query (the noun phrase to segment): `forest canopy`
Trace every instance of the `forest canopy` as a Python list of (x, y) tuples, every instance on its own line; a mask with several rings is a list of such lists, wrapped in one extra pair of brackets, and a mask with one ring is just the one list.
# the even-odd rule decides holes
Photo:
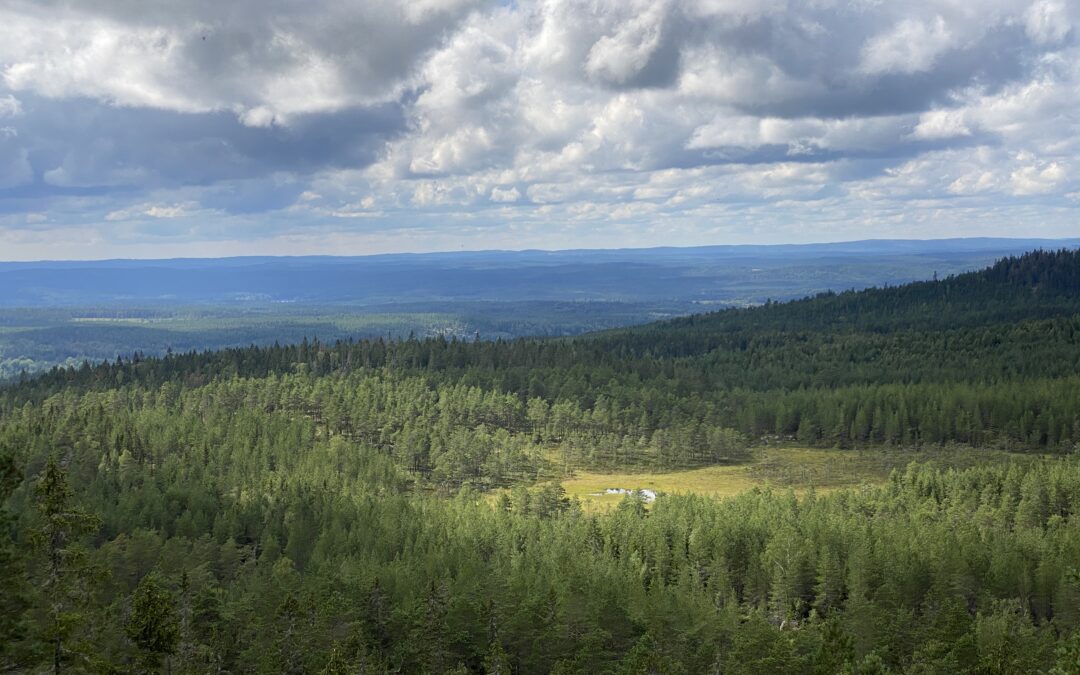
[[(15, 671), (114, 672), (837, 673), (1071, 673), (1080, 668), (1080, 460), (1080, 252), (1057, 250), (1004, 259), (987, 270), (899, 287), (831, 294), (572, 338), (478, 341), (447, 338), (318, 342), (130, 358), (58, 369), (0, 390), (0, 487), (2, 493), (0, 667)], [(631, 493), (611, 513), (590, 513), (561, 491), (556, 466), (661, 470), (741, 462), (762, 442), (868, 450), (962, 446), (1017, 452), (1011, 459), (957, 469), (912, 463), (876, 485), (825, 492), (756, 489), (722, 501), (696, 495), (662, 495), (651, 505)]]

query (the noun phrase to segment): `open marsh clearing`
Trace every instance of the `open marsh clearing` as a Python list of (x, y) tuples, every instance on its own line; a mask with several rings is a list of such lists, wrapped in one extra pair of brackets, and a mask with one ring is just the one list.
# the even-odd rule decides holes
[(578, 471), (561, 482), (568, 496), (579, 499), (587, 510), (604, 510), (615, 506), (625, 497), (621, 494), (606, 492), (611, 489), (648, 490), (661, 494), (668, 493), (694, 493), (716, 497), (733, 496), (761, 484), (748, 475), (746, 465), (732, 466), (713, 466), (667, 473), (636, 473), (614, 472), (610, 473)]
[(765, 447), (755, 449), (751, 460), (742, 464), (719, 465), (667, 472), (601, 471), (573, 470), (561, 480), (568, 497), (578, 499), (587, 511), (601, 511), (614, 508), (625, 496), (608, 490), (647, 490), (659, 494), (698, 494), (718, 498), (729, 497), (753, 489), (793, 489), (799, 496), (812, 489), (820, 493), (843, 488), (884, 482), (893, 469), (902, 469), (912, 462), (929, 462), (958, 468), (978, 463), (999, 461), (1018, 456), (1002, 452), (961, 448), (922, 450), (878, 449), (864, 450), (814, 449), (799, 447)]

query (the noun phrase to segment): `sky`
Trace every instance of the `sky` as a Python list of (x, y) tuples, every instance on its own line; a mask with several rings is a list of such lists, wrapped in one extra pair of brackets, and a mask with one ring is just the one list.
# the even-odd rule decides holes
[(0, 0), (0, 260), (248, 255), (361, 254), (407, 251), (813, 242), (884, 238), (1080, 236), (1080, 4), (1075, 0), (508, 0), (306, 0)]

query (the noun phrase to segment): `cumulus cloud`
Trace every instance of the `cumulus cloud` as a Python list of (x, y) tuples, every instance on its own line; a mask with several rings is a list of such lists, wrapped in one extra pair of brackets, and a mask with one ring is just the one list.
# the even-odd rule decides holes
[(521, 197), (521, 194), (515, 186), (508, 189), (496, 186), (492, 189), (490, 197), (493, 202), (506, 203), (510, 203), (518, 201)]
[(1060, 162), (1038, 162), (1029, 156), (1023, 155), (1017, 159), (1022, 162), (1031, 162), (1012, 171), (1010, 175), (1010, 183), (1013, 192), (1018, 195), (1031, 195), (1048, 193), (1052, 191), (1066, 180), (1067, 174), (1065, 167)]
[(871, 38), (866, 44), (863, 50), (863, 60), (859, 68), (864, 72), (870, 74), (896, 73), (909, 74), (927, 71), (934, 65), (935, 60), (952, 46), (954, 38), (943, 17), (937, 16), (930, 21), (906, 19), (885, 33)]
[(1064, 0), (1038, 0), (1029, 7), (1024, 14), (1025, 26), (1028, 35), (1038, 43), (1049, 44), (1061, 42), (1073, 30), (1072, 22)]
[(46, 2), (13, 2), (0, 9), (0, 59), (4, 84), (14, 91), (30, 91), (51, 97), (88, 96), (126, 106), (144, 106), (184, 112), (231, 111), (257, 126), (307, 113), (336, 111), (346, 107), (397, 100), (425, 55), (474, 8), (483, 4), (480, 0), (360, 3), (314, 2), (301, 5), (245, 0), (234, 2), (131, 3), (121, 0), (88, 3)]
[[(183, 229), (193, 237), (221, 238), (226, 230), (274, 241), (316, 228), (356, 228), (415, 247), (423, 230), (430, 247), (454, 238), (434, 231), (485, 232), (481, 242), (492, 244), (501, 230), (514, 243), (528, 230), (540, 236), (556, 222), (574, 223), (581, 242), (618, 234), (636, 242), (665, 241), (664, 227), (704, 241), (720, 235), (751, 241), (788, 236), (784, 218), (804, 222), (803, 238), (837, 239), (855, 213), (863, 236), (894, 236), (898, 212), (917, 235), (927, 214), (966, 208), (972, 233), (1014, 205), (1048, 208), (1080, 188), (1072, 170), (1080, 153), (1080, 5), (1062, 0), (915, 0), (909, 4), (727, 0), (396, 0), (378, 3), (314, 1), (303, 6), (275, 1), (156, 3), (13, 0), (0, 7), (0, 213), (48, 214), (41, 227), (98, 228), (104, 242), (111, 227), (160, 229), (164, 221), (215, 220)], [(1046, 233), (1061, 231), (1057, 220), (1046, 218)]]
[(625, 7), (630, 9), (629, 16), (616, 27), (612, 33), (603, 35), (592, 44), (585, 61), (585, 70), (591, 77), (616, 85), (624, 85), (640, 75), (655, 57), (661, 45), (668, 13), (665, 3), (649, 1), (642, 3), (630, 3)]
[(965, 120), (963, 111), (947, 110), (932, 110), (922, 114), (912, 134), (916, 138), (929, 140), (954, 138), (960, 136), (968, 136), (972, 133)]
[(170, 219), (190, 217), (200, 210), (196, 202), (164, 204), (145, 203), (109, 212), (105, 216), (105, 221), (123, 221), (141, 218), (162, 219)]

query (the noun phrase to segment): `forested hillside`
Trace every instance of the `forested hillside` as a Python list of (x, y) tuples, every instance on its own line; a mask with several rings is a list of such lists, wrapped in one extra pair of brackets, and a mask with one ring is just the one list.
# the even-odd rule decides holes
[[(961, 239), (924, 241), (867, 241), (830, 244), (558, 251), (498, 251), (344, 257), (248, 258), (0, 263), (0, 383), (57, 366), (111, 360), (139, 351), (158, 357), (168, 352), (299, 342), (304, 336), (330, 342), (340, 339), (450, 336), (488, 339), (572, 335), (669, 318), (722, 307), (758, 305), (770, 299), (788, 300), (830, 289), (848, 289), (900, 283), (981, 268), (997, 259), (1045, 245), (1053, 240), (997, 239)], [(1080, 240), (1061, 240), (1057, 245), (1074, 245)]]
[[(299, 344), (129, 359), (56, 371), (0, 390), (0, 487), (6, 504), (1, 552), (0, 669), (76, 672), (873, 673), (1080, 672), (1080, 461), (1080, 252), (1060, 250), (1004, 259), (987, 270), (908, 286), (836, 294), (562, 340), (462, 341), (446, 338)], [(690, 495), (662, 495), (651, 506), (632, 493), (610, 514), (591, 514), (564, 496), (556, 467), (674, 468), (741, 461), (763, 441), (867, 449), (962, 445), (1020, 451), (1013, 459), (958, 470), (914, 464), (879, 484), (827, 493), (756, 490), (721, 501)]]
[[(732, 429), (751, 439), (773, 434), (821, 445), (964, 443), (1026, 449), (1068, 450), (1080, 437), (1080, 251), (1058, 251), (1004, 259), (987, 270), (900, 287), (825, 295), (790, 303), (718, 312), (635, 328), (564, 340), (464, 341), (444, 339), (318, 343), (191, 353), (58, 370), (0, 394), (0, 404), (9, 408), (62, 391), (108, 388), (129, 381), (152, 387), (179, 381), (197, 385), (221, 377), (261, 378), (301, 373), (324, 379), (323, 388), (356, 372), (419, 377), (434, 391), (451, 384), (511, 396), (514, 408), (507, 430), (521, 430), (527, 412), (535, 425), (550, 427), (546, 418), (557, 410), (556, 437), (578, 432), (606, 438), (606, 446), (638, 443), (662, 431), (697, 440), (677, 443), (680, 453), (701, 445), (711, 430)], [(341, 410), (329, 412), (332, 423), (343, 429), (353, 423)], [(640, 460), (667, 462), (653, 442)]]

